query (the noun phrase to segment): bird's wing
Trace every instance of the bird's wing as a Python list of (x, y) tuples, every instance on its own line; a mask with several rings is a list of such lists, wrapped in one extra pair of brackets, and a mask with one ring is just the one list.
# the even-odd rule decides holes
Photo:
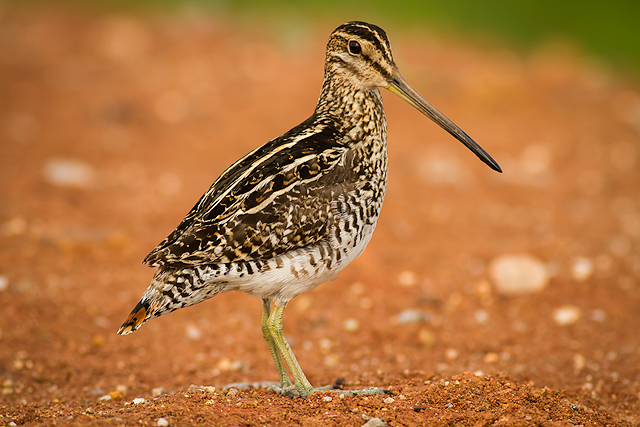
[(352, 161), (346, 166), (343, 161), (350, 148), (335, 142), (340, 139), (331, 123), (318, 123), (313, 116), (296, 128), (258, 148), (235, 163), (222, 174), (196, 204), (177, 228), (145, 258), (144, 263), (153, 266), (168, 264), (196, 265), (206, 263), (225, 263), (270, 258), (293, 249), (310, 245), (326, 237), (328, 224), (333, 220), (330, 202), (338, 192), (348, 191), (348, 187), (354, 185)]

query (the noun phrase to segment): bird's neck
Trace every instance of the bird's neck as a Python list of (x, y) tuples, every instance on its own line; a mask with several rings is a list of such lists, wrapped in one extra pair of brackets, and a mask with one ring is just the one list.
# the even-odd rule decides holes
[(359, 86), (355, 80), (350, 76), (326, 70), (320, 96), (315, 111), (317, 116), (328, 118), (332, 120), (339, 131), (348, 133), (357, 127), (361, 127), (363, 131), (377, 133), (386, 137), (386, 122), (380, 93), (377, 88), (368, 88)]

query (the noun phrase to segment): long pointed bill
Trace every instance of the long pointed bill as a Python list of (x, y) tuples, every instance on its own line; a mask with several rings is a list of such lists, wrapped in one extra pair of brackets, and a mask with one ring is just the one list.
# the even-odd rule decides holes
[(460, 128), (417, 92), (402, 76), (396, 67), (393, 74), (393, 78), (387, 89), (396, 94), (413, 106), (461, 142), (468, 148), (481, 160), (491, 168), (498, 172), (502, 172), (501, 168), (491, 156)]

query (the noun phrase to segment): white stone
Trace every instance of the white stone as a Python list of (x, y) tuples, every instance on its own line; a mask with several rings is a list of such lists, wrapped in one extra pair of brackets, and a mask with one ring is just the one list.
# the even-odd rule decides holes
[(54, 158), (47, 161), (43, 169), (43, 175), (46, 181), (53, 185), (80, 188), (87, 188), (93, 186), (97, 175), (93, 166), (83, 161), (77, 159), (59, 158)]
[(384, 427), (388, 426), (387, 422), (380, 418), (371, 418), (362, 426), (365, 427)]
[(397, 278), (398, 284), (405, 287), (409, 287), (413, 286), (417, 284), (419, 279), (418, 274), (413, 271), (409, 270), (405, 270), (400, 273)]
[(156, 423), (158, 427), (165, 427), (169, 426), (169, 422), (167, 419), (163, 418), (159, 418)]
[(141, 404), (146, 402), (146, 399), (142, 398), (134, 398), (132, 402), (134, 404)]
[(343, 326), (346, 331), (353, 332), (357, 331), (359, 329), (360, 325), (358, 320), (353, 318), (349, 318), (344, 320)]
[(581, 312), (580, 308), (573, 305), (565, 305), (554, 309), (552, 315), (554, 320), (558, 325), (563, 326), (570, 325), (575, 323), (579, 320), (581, 316)]
[(583, 257), (578, 257), (573, 259), (571, 266), (571, 275), (573, 279), (579, 282), (585, 281), (589, 279), (593, 273), (594, 269), (594, 263), (589, 258)]
[(407, 309), (399, 313), (395, 321), (399, 324), (412, 324), (427, 320), (430, 318), (429, 314), (419, 310), (411, 309)]
[(202, 337), (202, 333), (199, 328), (194, 325), (188, 325), (185, 330), (185, 333), (188, 339), (195, 341), (199, 340)]
[(508, 295), (527, 294), (539, 292), (547, 286), (549, 279), (549, 274), (544, 263), (538, 259), (528, 254), (518, 254), (510, 255), (506, 254), (495, 258), (490, 263), (489, 273), (497, 292), (504, 295)]

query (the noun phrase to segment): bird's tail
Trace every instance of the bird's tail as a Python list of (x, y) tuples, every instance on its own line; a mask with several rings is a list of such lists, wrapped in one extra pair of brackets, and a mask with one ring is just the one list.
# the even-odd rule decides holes
[(121, 335), (125, 335), (133, 332), (139, 328), (143, 323), (150, 319), (156, 305), (151, 305), (151, 301), (143, 297), (135, 307), (120, 328), (117, 333)]

